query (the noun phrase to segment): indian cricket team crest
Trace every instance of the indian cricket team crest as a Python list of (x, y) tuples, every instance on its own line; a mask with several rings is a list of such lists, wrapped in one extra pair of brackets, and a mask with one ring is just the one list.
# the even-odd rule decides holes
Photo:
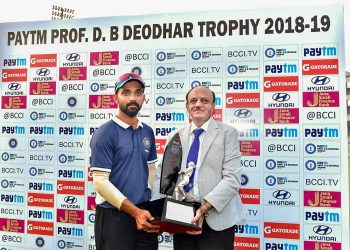
[(180, 150), (181, 145), (179, 141), (180, 140), (175, 140), (173, 144), (172, 143), (171, 148), (170, 150), (173, 155), (178, 155), (181, 149)]
[(143, 143), (146, 148), (150, 148), (150, 139), (147, 137), (146, 136), (143, 140)]
[(131, 71), (133, 73), (140, 75), (142, 75), (142, 71), (141, 67), (137, 66), (136, 66), (132, 68)]

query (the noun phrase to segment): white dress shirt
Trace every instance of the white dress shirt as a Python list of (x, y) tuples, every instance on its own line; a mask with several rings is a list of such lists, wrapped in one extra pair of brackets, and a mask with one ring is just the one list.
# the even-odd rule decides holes
[[(191, 200), (191, 202), (193, 198), (193, 201), (200, 202), (199, 190), (197, 176), (198, 171), (201, 166), (201, 161), (200, 163), (201, 155), (201, 149), (204, 138), (207, 130), (208, 130), (209, 124), (212, 118), (211, 117), (208, 121), (203, 124), (200, 128), (201, 128), (204, 130), (200, 136), (199, 137), (200, 146), (199, 147), (198, 157), (196, 167), (196, 169), (193, 182), (193, 196), (195, 197), (190, 197), (191, 195), (189, 191), (188, 199), (186, 200)], [(191, 135), (189, 139), (189, 144), (187, 145), (192, 145), (192, 143), (194, 139), (194, 135), (193, 131), (198, 128), (192, 121), (190, 131), (191, 131)]]

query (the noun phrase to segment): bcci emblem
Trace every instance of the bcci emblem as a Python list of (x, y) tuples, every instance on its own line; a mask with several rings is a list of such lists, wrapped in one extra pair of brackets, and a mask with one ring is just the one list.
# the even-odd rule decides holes
[(147, 137), (146, 136), (143, 140), (143, 145), (144, 143), (145, 148), (150, 148), (150, 139)]
[(43, 237), (39, 237), (35, 240), (35, 244), (39, 247), (41, 248), (42, 247), (45, 245), (45, 241)]
[(140, 75), (142, 75), (142, 71), (141, 67), (137, 66), (136, 66), (132, 68), (131, 71), (133, 73)]
[(179, 154), (179, 146), (174, 144), (173, 144), (171, 148), (171, 150), (172, 154), (177, 155)]

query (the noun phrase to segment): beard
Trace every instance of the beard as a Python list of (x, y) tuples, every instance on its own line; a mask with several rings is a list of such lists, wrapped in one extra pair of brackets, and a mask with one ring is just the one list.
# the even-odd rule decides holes
[[(140, 110), (142, 106), (135, 102), (132, 102), (125, 105), (125, 106), (121, 104), (119, 104), (119, 109), (129, 117), (132, 118), (136, 116)], [(128, 108), (132, 105), (135, 105), (136, 107), (132, 109)]]

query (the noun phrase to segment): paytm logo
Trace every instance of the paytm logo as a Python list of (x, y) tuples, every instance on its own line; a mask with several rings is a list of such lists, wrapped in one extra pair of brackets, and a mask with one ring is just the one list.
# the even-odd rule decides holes
[(54, 134), (54, 128), (52, 127), (45, 126), (41, 127), (30, 127), (30, 134)]
[(84, 129), (83, 127), (79, 127), (73, 126), (75, 127), (59, 127), (59, 132), (60, 136), (61, 134), (70, 135), (84, 135)]
[(33, 190), (46, 191), (53, 191), (53, 184), (45, 182), (39, 183), (33, 182), (29, 182), (29, 190)]
[(3, 64), (5, 66), (26, 66), (27, 64), (27, 62), (25, 58), (10, 58), (8, 59), (4, 59)]
[(215, 105), (217, 106), (221, 106), (222, 104), (221, 98), (220, 97), (216, 97), (215, 100)]
[(185, 119), (185, 114), (183, 113), (175, 112), (169, 113), (157, 112), (156, 115), (156, 121), (184, 121)]
[(251, 225), (247, 224), (243, 225), (234, 225), (234, 229), (235, 233), (243, 234), (258, 235), (259, 232), (258, 227), (258, 226)]
[(234, 82), (229, 81), (227, 84), (228, 91), (229, 90), (257, 90), (259, 89), (259, 85), (258, 81), (254, 81), (247, 80), (243, 81), (232, 81)]
[(156, 128), (155, 131), (156, 136), (166, 136), (174, 130), (177, 128), (174, 127), (170, 127), (172, 128)]
[(84, 177), (84, 172), (81, 170), (77, 170), (73, 169), (75, 170), (59, 170), (58, 173), (58, 177), (72, 178), (75, 179), (83, 179)]
[(90, 127), (90, 135), (92, 135), (98, 128), (99, 127)]
[(1, 194), (0, 199), (2, 202), (13, 203), (11, 204), (15, 203), (19, 203), (23, 204), (24, 202), (24, 196), (20, 195), (15, 195), (17, 194), (11, 195), (5, 194)]
[(297, 73), (297, 65), (295, 64), (289, 64), (285, 63), (283, 64), (277, 64), (265, 65), (265, 73), (271, 73), (275, 74), (282, 73)]
[(265, 137), (285, 137), (294, 138), (298, 137), (298, 130), (295, 128), (283, 128), (273, 129), (267, 128), (269, 129), (265, 129)]
[(60, 227), (60, 225), (57, 229), (58, 236), (59, 235), (75, 236), (82, 237), (83, 235), (83, 229), (74, 227)]
[(53, 218), (53, 213), (49, 211), (41, 210), (43, 211), (35, 210), (29, 210), (28, 215), (29, 218), (41, 219), (52, 220)]
[(24, 134), (25, 132), (25, 127), (19, 126), (3, 126), (2, 129), (2, 134)]
[(312, 221), (329, 222), (340, 222), (340, 214), (336, 212), (331, 212), (325, 211), (327, 212), (306, 212), (305, 215), (305, 220), (308, 221)]
[(320, 128), (314, 129), (316, 128), (309, 128), (305, 129), (304, 133), (305, 137), (315, 137), (322, 138), (320, 137), (327, 138), (338, 138), (339, 136), (339, 130), (335, 128), (331, 128), (325, 127), (327, 128)]
[(257, 138), (259, 137), (259, 129), (246, 129), (248, 130), (240, 131), (239, 132), (239, 137)]
[(325, 56), (335, 56), (337, 55), (337, 51), (336, 47), (329, 47), (323, 46), (325, 47), (311, 48), (304, 48), (303, 54), (305, 58), (305, 56), (308, 56), (316, 57)]
[(298, 245), (294, 244), (282, 243), (266, 243), (265, 246), (265, 250), (299, 250)]

